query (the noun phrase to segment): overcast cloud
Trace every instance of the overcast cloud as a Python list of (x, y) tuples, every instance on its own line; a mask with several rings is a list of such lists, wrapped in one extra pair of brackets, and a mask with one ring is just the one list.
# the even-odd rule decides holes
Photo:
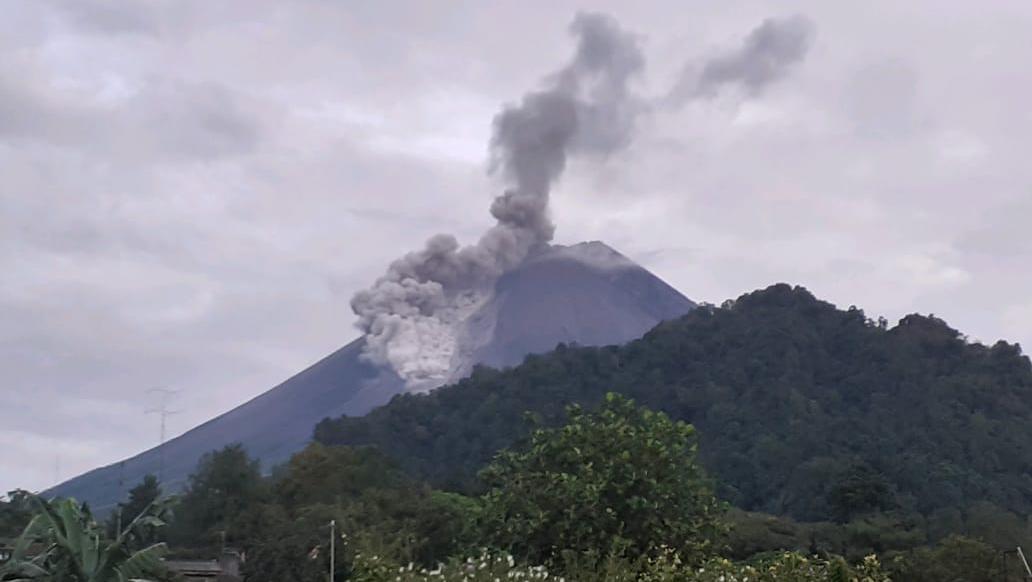
[[(492, 221), (487, 208), (501, 186), (486, 173), (492, 117), (570, 54), (567, 26), (579, 9), (604, 10), (638, 35), (649, 64), (637, 89), (643, 95), (677, 96), (664, 82), (685, 73), (685, 57), (697, 58), (700, 98), (643, 117), (633, 145), (603, 160), (574, 161), (552, 195), (558, 242), (603, 239), (698, 301), (718, 302), (780, 280), (805, 285), (822, 298), (894, 320), (913, 311), (937, 314), (975, 339), (1032, 342), (1032, 163), (1031, 5), (1026, 3), (898, 2), (504, 2), (476, 3), (158, 0), (149, 2), (7, 0), (0, 28), (0, 487), (39, 488), (154, 445), (158, 437), (157, 418), (142, 413), (155, 403), (146, 390), (159, 386), (179, 390), (168, 425), (175, 435), (265, 390), (357, 336), (348, 300), (382, 273), (389, 261), (442, 231), (471, 243)], [(766, 19), (799, 15), (799, 44), (784, 45), (785, 60), (805, 45), (808, 56), (785, 76), (777, 66), (741, 69), (744, 37)], [(710, 91), (730, 79), (741, 79), (746, 91)]]

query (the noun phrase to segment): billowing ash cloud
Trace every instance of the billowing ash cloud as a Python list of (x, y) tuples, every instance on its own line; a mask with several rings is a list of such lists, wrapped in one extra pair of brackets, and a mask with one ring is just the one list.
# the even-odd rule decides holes
[(689, 100), (715, 96), (723, 87), (736, 86), (750, 96), (758, 96), (768, 87), (786, 76), (795, 65), (803, 60), (808, 52), (815, 35), (815, 27), (807, 18), (798, 15), (780, 19), (767, 19), (747, 35), (740, 47), (722, 54), (715, 55), (698, 67), (687, 67), (683, 76), (669, 97), (671, 104), (680, 105)]
[[(622, 29), (611, 17), (598, 14), (578, 14), (569, 28), (578, 44), (570, 62), (544, 80), (542, 88), (524, 95), (518, 104), (505, 107), (494, 119), (490, 169), (509, 185), (493, 202), (489, 211), (498, 222), (473, 246), (460, 247), (454, 236), (442, 234), (432, 237), (423, 248), (396, 260), (371, 288), (357, 293), (351, 303), (366, 337), (365, 359), (394, 368), (412, 390), (430, 389), (448, 378), (459, 363), (459, 324), (488, 299), (497, 278), (551, 242), (555, 228), (549, 217), (549, 192), (564, 170), (569, 156), (606, 156), (629, 145), (637, 120), (650, 104), (634, 95), (630, 85), (643, 69), (645, 62), (635, 37)], [(783, 75), (787, 66), (803, 57), (810, 34), (808, 22), (797, 20), (769, 21), (749, 35), (744, 49), (708, 63), (699, 82), (700, 89), (683, 99), (694, 99), (725, 83), (740, 82), (757, 94), (762, 86)]]
[(525, 95), (519, 104), (507, 107), (494, 119), (494, 133), (491, 143), (492, 171), (501, 175), (511, 186), (491, 204), (491, 213), (498, 222), (474, 245), (461, 248), (451, 235), (435, 235), (423, 249), (407, 255), (391, 264), (386, 274), (369, 289), (359, 292), (351, 301), (361, 329), (367, 333), (366, 357), (375, 363), (391, 365), (413, 389), (425, 386), (448, 376), (457, 345), (455, 326), (486, 298), (498, 276), (522, 262), (529, 254), (551, 240), (555, 229), (548, 214), (548, 198), (552, 184), (560, 177), (571, 154), (607, 154), (628, 144), (640, 109), (629, 90), (629, 83), (641, 70), (645, 62), (634, 38), (609, 17), (596, 14), (580, 14), (569, 28), (578, 41), (572, 62), (547, 78), (543, 89)]

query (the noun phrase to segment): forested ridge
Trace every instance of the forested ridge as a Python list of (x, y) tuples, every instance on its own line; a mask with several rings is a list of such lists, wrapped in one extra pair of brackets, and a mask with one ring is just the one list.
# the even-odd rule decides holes
[(916, 527), (943, 535), (963, 529), (970, 518), (1019, 526), (1032, 507), (1032, 367), (1017, 345), (999, 342), (990, 347), (972, 342), (934, 316), (909, 315), (892, 328), (854, 308), (840, 310), (802, 288), (778, 284), (717, 306), (702, 306), (678, 320), (666, 322), (628, 345), (593, 348), (563, 346), (506, 371), (478, 368), (470, 378), (427, 394), (405, 394), (366, 416), (322, 421), (314, 434), (324, 444), (375, 445), (413, 474), (440, 487), (469, 492), (477, 489), (476, 473), (497, 451), (522, 441), (535, 425), (554, 426), (562, 423), (566, 404), (595, 405), (609, 390), (628, 395), (642, 404), (693, 424), (699, 431), (701, 462), (717, 480), (719, 496), (740, 508), (807, 520), (846, 520), (875, 511), (890, 511), (919, 522)]

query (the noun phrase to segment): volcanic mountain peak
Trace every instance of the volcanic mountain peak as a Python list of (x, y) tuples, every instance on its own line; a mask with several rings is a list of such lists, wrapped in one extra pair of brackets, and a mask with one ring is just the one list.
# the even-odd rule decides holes
[(595, 240), (583, 242), (567, 246), (561, 245), (551, 245), (543, 252), (530, 256), (520, 268), (525, 268), (544, 261), (568, 260), (578, 262), (601, 270), (635, 268), (640, 268), (637, 264), (603, 242)]
[[(668, 285), (623, 255), (601, 242), (595, 241), (569, 246), (553, 246), (499, 279), (492, 298), (466, 322), (468, 353), (464, 358), (466, 365), (483, 364), (498, 367), (516, 365), (528, 354), (549, 351), (559, 343), (598, 345), (621, 343), (637, 338), (660, 321), (681, 315), (694, 307), (693, 303)], [(459, 370), (458, 378), (469, 372), (467, 368)]]
[[(640, 336), (662, 320), (677, 317), (695, 307), (693, 303), (664, 282), (600, 241), (567, 246), (551, 246), (527, 259), (523, 264), (500, 278), (486, 300), (458, 329), (460, 347), (453, 356), (450, 375), (431, 387), (465, 376), (475, 363), (507, 367), (521, 362), (526, 355), (551, 350), (559, 343), (601, 345), (625, 342)], [(88, 502), (98, 511), (110, 510), (119, 500), (121, 484), (133, 485), (147, 474), (163, 474), (166, 493), (181, 490), (200, 457), (205, 453), (239, 441), (268, 468), (284, 461), (309, 441), (315, 424), (326, 417), (361, 416), (409, 388), (390, 367), (373, 365), (363, 355), (365, 338), (360, 338), (272, 389), (164, 444), (120, 463), (97, 469), (53, 488), (47, 494), (73, 497)]]

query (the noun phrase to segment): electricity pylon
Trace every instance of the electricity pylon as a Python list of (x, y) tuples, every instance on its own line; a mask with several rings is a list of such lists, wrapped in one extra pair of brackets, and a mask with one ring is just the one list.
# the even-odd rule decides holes
[(180, 413), (180, 410), (172, 410), (168, 408), (168, 401), (170, 397), (178, 393), (178, 390), (173, 390), (162, 387), (148, 389), (148, 393), (159, 394), (159, 404), (153, 408), (146, 410), (145, 414), (157, 414), (160, 420), (159, 461), (158, 482), (163, 484), (164, 458), (164, 447), (166, 436), (166, 422), (168, 417)]

